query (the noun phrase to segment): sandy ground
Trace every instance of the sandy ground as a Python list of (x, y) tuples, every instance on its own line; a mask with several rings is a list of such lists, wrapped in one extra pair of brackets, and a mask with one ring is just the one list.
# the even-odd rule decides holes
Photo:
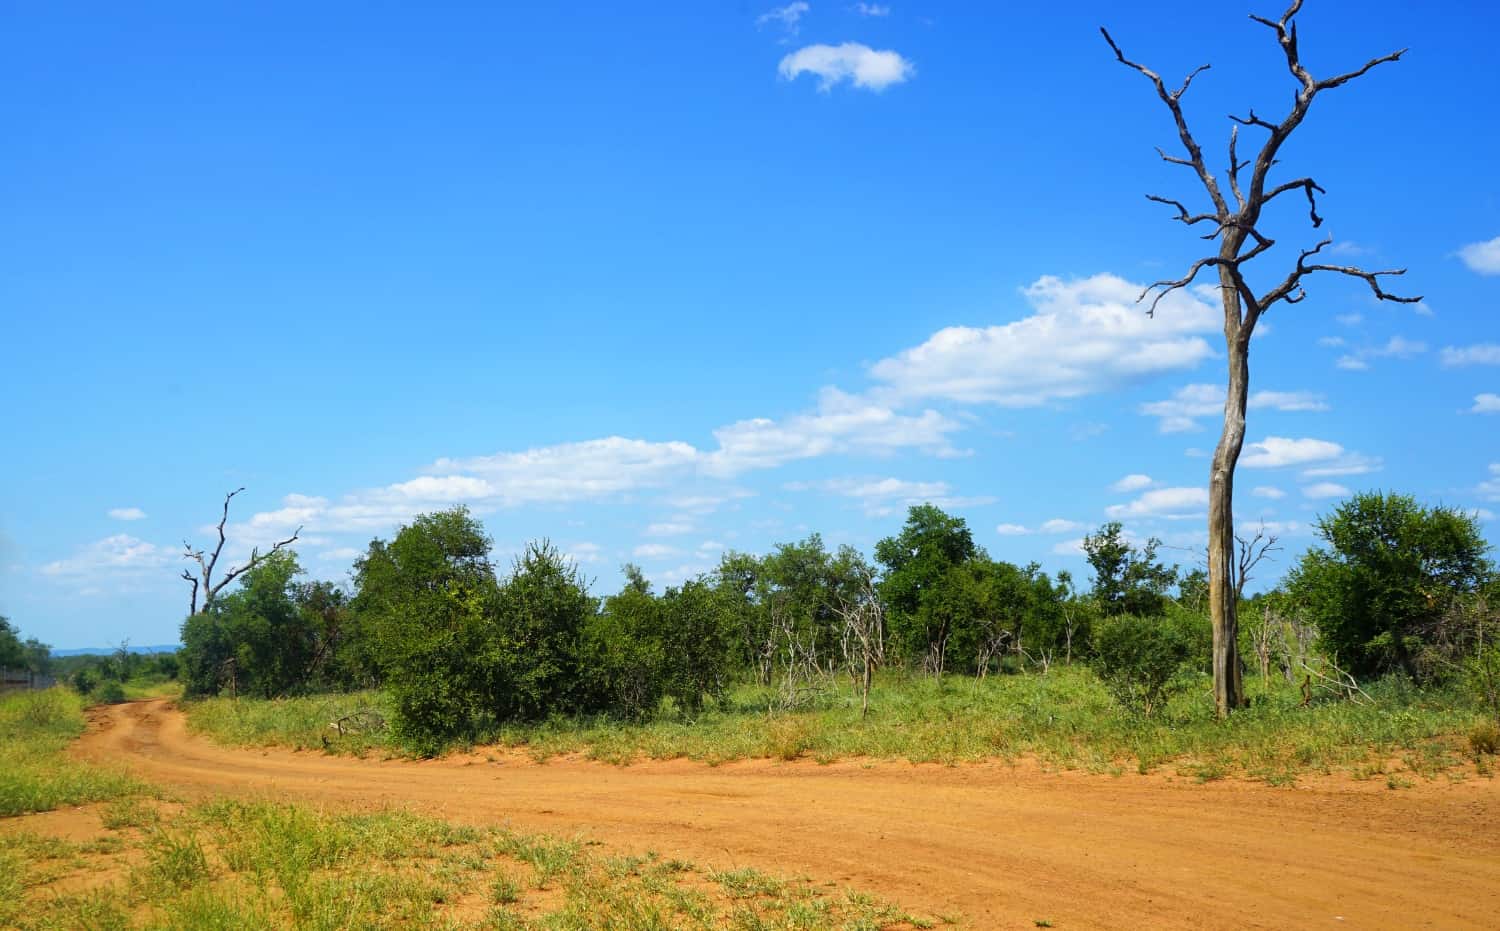
[(1042, 919), (1059, 928), (1491, 928), (1500, 927), (1500, 779), (1442, 779), (1392, 791), (1381, 780), (1318, 779), (1297, 788), (1275, 788), (1232, 779), (1203, 785), (1162, 776), (1097, 776), (994, 763), (953, 767), (860, 761), (834, 763), (750, 761), (713, 767), (687, 761), (615, 766), (574, 759), (539, 764), (506, 751), (423, 762), (360, 760), (304, 751), (226, 749), (187, 732), (184, 716), (165, 700), (97, 708), (76, 751), (83, 758), (113, 762), (188, 798), (233, 795), (359, 806), (400, 805), (457, 821), (513, 824), (519, 828), (588, 836), (627, 851), (652, 850), (718, 867), (745, 866), (850, 885), (932, 915), (960, 914), (968, 928), (1029, 928)]

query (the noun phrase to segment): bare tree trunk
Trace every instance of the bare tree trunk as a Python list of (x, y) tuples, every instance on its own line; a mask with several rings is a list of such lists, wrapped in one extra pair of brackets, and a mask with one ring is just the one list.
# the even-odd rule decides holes
[[(1249, 377), (1248, 360), (1248, 334), (1241, 325), (1239, 294), (1231, 277), (1225, 270), (1221, 275), (1225, 320), (1225, 335), (1228, 354), (1228, 385), (1222, 431), (1212, 462), (1209, 489), (1209, 596), (1213, 635), (1212, 666), (1216, 712), (1222, 718), (1245, 703), (1237, 646), (1238, 627), (1236, 586), (1231, 566), (1236, 544), (1233, 522), (1233, 484), (1236, 465), (1244, 442)], [(1226, 242), (1226, 247), (1238, 248), (1238, 242)]]

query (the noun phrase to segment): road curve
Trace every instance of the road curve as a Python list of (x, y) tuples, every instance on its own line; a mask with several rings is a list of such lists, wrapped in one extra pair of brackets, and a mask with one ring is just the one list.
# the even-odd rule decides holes
[(187, 732), (185, 717), (165, 700), (96, 708), (75, 751), (81, 758), (122, 764), (138, 776), (195, 798), (222, 794), (358, 806), (402, 805), (456, 821), (513, 824), (524, 829), (584, 834), (625, 850), (652, 850), (718, 866), (746, 866), (848, 884), (932, 914), (962, 913), (969, 928), (1029, 928), (1041, 918), (1060, 928), (1180, 927), (1185, 928), (1495, 928), (1500, 908), (1500, 785), (1494, 779), (1438, 780), (1391, 792), (1381, 783), (1332, 778), (1291, 790), (1232, 780), (1202, 785), (1161, 777), (1103, 777), (995, 763), (953, 767), (853, 761), (827, 765), (750, 761), (713, 767), (686, 760), (620, 767), (572, 759), (538, 764), (511, 752), (421, 762), (361, 760), (312, 752), (224, 748)]

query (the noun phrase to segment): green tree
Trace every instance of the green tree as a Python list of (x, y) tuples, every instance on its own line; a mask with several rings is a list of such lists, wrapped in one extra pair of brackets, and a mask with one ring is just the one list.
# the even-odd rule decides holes
[(1101, 619), (1094, 627), (1092, 665), (1110, 692), (1122, 706), (1150, 717), (1164, 708), (1171, 695), (1187, 685), (1186, 673), (1201, 639), (1211, 639), (1211, 631), (1205, 623), (1202, 627), (1203, 638), (1198, 637), (1182, 615), (1163, 617), (1145, 617), (1129, 614), (1119, 614)]
[(1377, 493), (1358, 494), (1318, 521), (1318, 534), (1327, 546), (1309, 550), (1288, 578), (1288, 590), (1317, 627), (1322, 644), (1351, 674), (1369, 676), (1397, 667), (1416, 679), (1422, 677), (1416, 658), (1424, 645), (1424, 631), (1439, 621), (1457, 596), (1475, 592), (1489, 579), (1494, 569), (1486, 557), (1488, 549), (1474, 517), (1452, 507), (1425, 507), (1408, 495)]
[(961, 611), (964, 596), (956, 578), (943, 582), (949, 572), (980, 554), (965, 521), (929, 504), (913, 506), (900, 533), (877, 542), (874, 556), (886, 571), (879, 590), (889, 609), (891, 634), (910, 659), (925, 657), (929, 664), (942, 665), (956, 612)]
[(1165, 612), (1168, 590), (1176, 583), (1177, 571), (1161, 563), (1156, 556), (1161, 542), (1153, 537), (1138, 549), (1124, 538), (1120, 522), (1107, 522), (1094, 534), (1085, 536), (1083, 545), (1087, 559), (1094, 572), (1094, 598), (1105, 615), (1134, 614), (1145, 616), (1158, 616)]
[(579, 676), (586, 629), (598, 610), (598, 602), (588, 592), (579, 570), (548, 542), (530, 543), (515, 563), (510, 576), (499, 589), (493, 623), (479, 659), (482, 668), (488, 670), (489, 709), (502, 719), (537, 719), (555, 711), (587, 710), (598, 705)]
[[(266, 556), (238, 578), (239, 588), (228, 596), (221, 596), (183, 623), (181, 656), (186, 694), (190, 697), (217, 694), (226, 683), (235, 691), (271, 697), (307, 689), (310, 664), (316, 652), (315, 631), (295, 600), (296, 578), (302, 571), (292, 550), (279, 550)], [(142, 660), (122, 645), (115, 655), (116, 678), (126, 680)]]
[(37, 675), (45, 674), (52, 668), (51, 647), (34, 637), (21, 640), (19, 629), (4, 616), (0, 616), (0, 668), (25, 669)]
[(399, 530), (390, 542), (375, 540), (355, 567), (357, 591), (353, 606), (364, 624), (372, 658), (376, 661), (396, 707), (395, 736), (415, 749), (434, 753), (451, 739), (472, 734), (475, 711), (484, 705), (494, 683), (488, 667), (498, 651), (509, 656), (497, 643), (492, 614), (499, 591), (489, 555), (491, 541), (464, 507), (420, 516)]

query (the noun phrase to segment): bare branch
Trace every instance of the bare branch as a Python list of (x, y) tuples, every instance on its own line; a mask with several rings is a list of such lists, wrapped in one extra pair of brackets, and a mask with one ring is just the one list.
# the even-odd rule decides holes
[(266, 554), (262, 555), (257, 548), (253, 549), (249, 560), (242, 566), (231, 568), (210, 590), (212, 596), (216, 596), (220, 591), (241, 574), (251, 570), (281, 549), (297, 541), (303, 528), (299, 526), (295, 532), (287, 539), (274, 543), (272, 547)]
[(1318, 215), (1314, 192), (1326, 194), (1325, 190), (1318, 185), (1310, 178), (1302, 178), (1297, 180), (1283, 183), (1264, 195), (1262, 203), (1268, 203), (1277, 196), (1288, 191), (1300, 188), (1304, 188), (1309, 205), (1311, 223), (1314, 228), (1319, 228), (1324, 220)]
[(298, 540), (303, 527), (299, 527), (289, 538), (275, 543), (265, 555), (261, 555), (257, 549), (252, 549), (249, 561), (243, 566), (231, 568), (223, 577), (215, 582), (213, 574), (227, 541), (225, 530), (228, 518), (229, 506), (232, 498), (245, 490), (241, 487), (229, 493), (225, 497), (220, 521), (216, 528), (218, 539), (211, 556), (205, 559), (205, 552), (184, 541), (184, 558), (196, 560), (200, 574), (196, 577), (187, 570), (182, 570), (181, 577), (190, 583), (190, 614), (198, 614), (198, 597), (201, 589), (203, 597), (203, 609), (207, 611), (219, 593), (234, 579), (253, 568), (274, 553)]
[(1349, 81), (1362, 76), (1375, 67), (1381, 64), (1398, 61), (1410, 48), (1404, 48), (1394, 52), (1371, 60), (1357, 70), (1319, 81), (1315, 84), (1318, 91), (1335, 88)]
[(1149, 316), (1153, 316), (1160, 301), (1172, 292), (1190, 285), (1203, 268), (1221, 264), (1221, 260), (1217, 257), (1205, 257), (1195, 262), (1184, 277), (1178, 279), (1157, 281), (1146, 287), (1137, 298), (1137, 302), (1144, 300), (1147, 295), (1158, 288), (1162, 289), (1155, 295), (1147, 312)]
[(1344, 266), (1316, 264), (1304, 266), (1304, 272), (1333, 272), (1363, 279), (1369, 285), (1378, 300), (1400, 303), (1414, 304), (1423, 301), (1423, 296), (1404, 297), (1384, 292), (1377, 279), (1382, 276), (1400, 276), (1405, 274), (1406, 268), (1375, 271), (1365, 271), (1353, 266)]
[(1249, 126), (1257, 126), (1268, 130), (1274, 133), (1279, 127), (1275, 124), (1258, 117), (1252, 108), (1247, 117), (1241, 118), (1230, 114), (1228, 118), (1238, 124)]
[(1192, 71), (1176, 91), (1168, 91), (1160, 76), (1149, 68), (1127, 59), (1118, 45), (1105, 28), (1101, 26), (1100, 31), (1120, 63), (1141, 73), (1151, 81), (1159, 97), (1172, 113), (1179, 137), (1189, 154), (1189, 158), (1185, 160), (1167, 155), (1158, 150), (1164, 160), (1193, 167), (1205, 189), (1209, 194), (1220, 219), (1228, 218), (1229, 209), (1212, 174), (1206, 169), (1200, 148), (1190, 131), (1180, 105), (1180, 98), (1188, 88), (1194, 77), (1210, 67), (1206, 64)]
[(1178, 216), (1174, 218), (1188, 225), (1193, 225), (1200, 222), (1217, 220), (1219, 218), (1214, 214), (1206, 213), (1191, 215), (1185, 206), (1179, 201), (1153, 194), (1149, 194), (1145, 197), (1151, 201), (1174, 207), (1179, 211)]

